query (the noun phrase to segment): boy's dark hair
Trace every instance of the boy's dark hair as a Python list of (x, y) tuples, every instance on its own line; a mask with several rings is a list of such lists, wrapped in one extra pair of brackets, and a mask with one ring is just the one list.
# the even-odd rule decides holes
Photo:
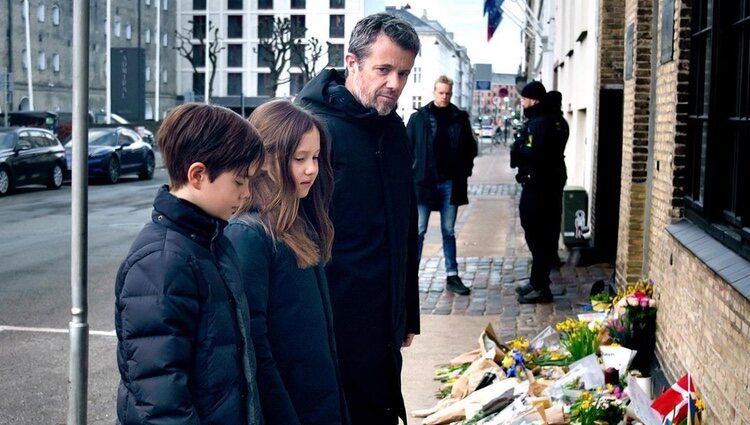
[(229, 109), (219, 106), (194, 103), (188, 103), (176, 107), (161, 124), (156, 137), (162, 156), (162, 160), (168, 173), (172, 190), (187, 185), (187, 172), (191, 164), (201, 162), (206, 166), (208, 178), (212, 181), (225, 171), (235, 172), (242, 176), (249, 176), (252, 170), (257, 170), (263, 162), (263, 148), (259, 134), (250, 124), (239, 115)]
[(370, 54), (371, 46), (382, 32), (402, 49), (413, 53), (417, 55), (421, 47), (419, 37), (411, 24), (402, 18), (384, 12), (367, 16), (357, 22), (350, 36), (350, 40), (348, 48), (348, 52), (354, 54), (357, 58), (357, 62), (360, 63), (366, 59)]

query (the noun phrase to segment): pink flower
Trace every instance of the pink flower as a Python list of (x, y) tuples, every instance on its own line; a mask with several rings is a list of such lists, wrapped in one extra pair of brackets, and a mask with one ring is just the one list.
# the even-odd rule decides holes
[(638, 306), (640, 304), (638, 298), (634, 296), (631, 295), (626, 298), (626, 301), (629, 306), (634, 307)]
[(647, 308), (649, 305), (649, 299), (647, 298), (641, 298), (640, 301), (640, 306), (643, 308)]

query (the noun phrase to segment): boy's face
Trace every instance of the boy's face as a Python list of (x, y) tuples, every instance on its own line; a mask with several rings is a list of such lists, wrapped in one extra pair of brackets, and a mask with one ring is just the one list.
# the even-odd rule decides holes
[(225, 171), (219, 175), (211, 182), (205, 175), (205, 181), (201, 184), (199, 194), (200, 200), (196, 199), (198, 206), (210, 215), (227, 221), (240, 207), (249, 197), (249, 177), (245, 176), (241, 176), (232, 171)]

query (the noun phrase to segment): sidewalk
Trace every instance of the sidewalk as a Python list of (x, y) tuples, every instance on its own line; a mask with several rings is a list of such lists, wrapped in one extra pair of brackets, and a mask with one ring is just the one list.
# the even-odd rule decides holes
[[(513, 169), (509, 168), (509, 148), (481, 143), (480, 156), (475, 161), (474, 173), (469, 182), (470, 204), (459, 209), (456, 227), (459, 274), (466, 285), (473, 287), (470, 296), (459, 296), (444, 290), (445, 274), (438, 213), (432, 213), (424, 245), (422, 262), (420, 266), (421, 335), (416, 337), (412, 347), (403, 350), (404, 362), (402, 385), (407, 412), (432, 406), (436, 402), (435, 395), (441, 384), (433, 379), (435, 369), (457, 355), (476, 348), (478, 336), (487, 324), (492, 324), (500, 339), (507, 340), (517, 336), (532, 337), (546, 326), (554, 324), (581, 311), (582, 305), (587, 303), (590, 287), (597, 280), (606, 279), (612, 275), (612, 265), (595, 265), (585, 268), (566, 265), (551, 274), (554, 303), (519, 306), (514, 290), (516, 286), (528, 282), (531, 257), (525, 242), (518, 214), (518, 202), (522, 188), (515, 182)], [(410, 423), (418, 424), (421, 420), (410, 417)]]

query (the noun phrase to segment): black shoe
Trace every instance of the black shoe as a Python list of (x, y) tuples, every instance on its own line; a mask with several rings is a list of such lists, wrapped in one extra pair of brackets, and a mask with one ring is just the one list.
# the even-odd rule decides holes
[(549, 290), (546, 291), (534, 290), (529, 293), (518, 297), (518, 302), (521, 304), (551, 303), (553, 300), (553, 296)]
[(448, 276), (446, 282), (446, 289), (457, 294), (462, 295), (469, 295), (471, 291), (469, 288), (464, 285), (459, 276), (454, 275), (452, 276)]
[(515, 288), (515, 292), (520, 296), (524, 296), (528, 294), (534, 290), (534, 288), (529, 284), (523, 284), (525, 285), (518, 286)]

